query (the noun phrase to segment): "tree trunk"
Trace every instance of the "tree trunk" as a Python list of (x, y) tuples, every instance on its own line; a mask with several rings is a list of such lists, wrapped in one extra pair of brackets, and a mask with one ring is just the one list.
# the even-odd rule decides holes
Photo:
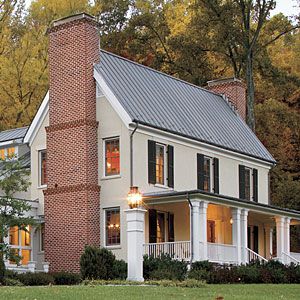
[(1, 286), (4, 282), (5, 270), (5, 266), (3, 257), (3, 253), (1, 251), (0, 254), (0, 284)]
[(252, 50), (250, 50), (247, 56), (246, 61), (246, 72), (247, 92), (247, 123), (250, 128), (254, 131), (255, 131), (255, 126), (254, 105), (254, 90), (253, 69), (253, 55)]

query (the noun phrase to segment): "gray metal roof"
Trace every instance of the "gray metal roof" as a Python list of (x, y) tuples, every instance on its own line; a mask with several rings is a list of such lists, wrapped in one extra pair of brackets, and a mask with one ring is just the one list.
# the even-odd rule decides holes
[(99, 72), (120, 103), (127, 112), (133, 121), (137, 121), (142, 124), (160, 129), (193, 139), (258, 158), (266, 161), (275, 162), (272, 156), (242, 119), (232, 109), (223, 97), (204, 89), (150, 68), (136, 63), (111, 53), (101, 50), (100, 57), (100, 63), (95, 65), (95, 69)]
[(23, 139), (26, 134), (28, 127), (21, 127), (23, 128), (18, 128), (9, 130), (1, 131), (0, 134), (0, 142), (3, 142), (7, 141), (16, 140), (21, 138)]

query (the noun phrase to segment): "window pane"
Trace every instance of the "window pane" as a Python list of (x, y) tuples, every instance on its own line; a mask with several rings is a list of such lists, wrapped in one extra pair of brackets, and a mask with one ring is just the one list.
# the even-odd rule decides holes
[(165, 242), (165, 214), (163, 213), (158, 213), (157, 216), (157, 243), (160, 243)]
[(118, 209), (113, 209), (111, 210), (106, 210), (106, 245), (119, 245), (120, 243), (120, 210)]
[(9, 244), (11, 245), (18, 246), (19, 244), (19, 231), (17, 226), (13, 226), (15, 227), (11, 227), (9, 231)]
[(45, 224), (43, 224), (45, 223), (41, 224), (40, 233), (40, 251), (44, 251), (44, 245), (45, 229)]
[(251, 196), (250, 185), (250, 169), (245, 169), (245, 198), (246, 200), (250, 200)]
[(21, 231), (21, 246), (30, 246), (30, 228), (28, 225), (27, 228), (28, 231), (22, 230)]
[(105, 141), (105, 175), (107, 176), (120, 174), (120, 158), (119, 143), (119, 139), (113, 139), (115, 140), (111, 140)]
[(40, 185), (46, 185), (47, 183), (47, 154), (46, 150), (42, 150), (41, 152), (40, 150)]
[(210, 169), (211, 171), (211, 159), (206, 157), (204, 159), (204, 191), (206, 191), (210, 192), (211, 190), (210, 184), (211, 178)]
[(160, 184), (164, 184), (164, 147), (165, 146), (156, 144), (156, 183)]
[(0, 149), (0, 158), (1, 160), (5, 160), (5, 149)]
[(15, 155), (15, 147), (11, 147), (7, 149), (7, 157), (9, 158), (13, 158)]
[(21, 259), (22, 266), (23, 265), (27, 265), (28, 263), (31, 259), (30, 260), (31, 256), (31, 250), (23, 250), (25, 249), (21, 250), (22, 261)]

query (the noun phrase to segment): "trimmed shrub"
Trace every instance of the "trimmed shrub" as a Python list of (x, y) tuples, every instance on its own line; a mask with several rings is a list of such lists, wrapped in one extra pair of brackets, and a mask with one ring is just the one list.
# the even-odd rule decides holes
[(10, 278), (4, 278), (4, 285), (7, 286), (24, 286), (24, 284), (23, 283), (16, 279)]
[(80, 262), (80, 266), (82, 279), (98, 279), (103, 280), (122, 279), (126, 279), (127, 275), (127, 265), (125, 261), (121, 260), (116, 260), (115, 255), (110, 251), (104, 248), (100, 249), (96, 247), (87, 246), (84, 252), (81, 257)]
[(159, 258), (155, 258), (151, 256), (144, 255), (144, 278), (154, 280), (152, 279), (159, 280), (165, 279), (170, 280), (177, 280), (181, 281), (185, 279), (187, 274), (187, 263), (183, 261), (174, 260), (168, 255), (162, 254)]
[(260, 268), (256, 265), (242, 265), (237, 268), (237, 273), (241, 283), (259, 283), (261, 279), (261, 275)]
[(214, 264), (208, 261), (200, 261), (192, 263), (190, 273), (189, 271), (188, 278), (201, 281), (208, 281), (210, 276), (210, 272), (212, 272), (214, 268)]
[(113, 279), (117, 279), (124, 280), (127, 278), (127, 263), (123, 260), (115, 260), (113, 265), (113, 269), (112, 271), (113, 275)]
[(47, 273), (24, 273), (22, 274), (18, 274), (18, 280), (23, 284), (27, 286), (39, 286), (52, 285), (55, 283), (54, 280), (53, 276)]
[(76, 285), (80, 283), (81, 281), (81, 276), (78, 274), (71, 273), (65, 272), (59, 272), (55, 273), (51, 273), (54, 279), (54, 283), (57, 285)]

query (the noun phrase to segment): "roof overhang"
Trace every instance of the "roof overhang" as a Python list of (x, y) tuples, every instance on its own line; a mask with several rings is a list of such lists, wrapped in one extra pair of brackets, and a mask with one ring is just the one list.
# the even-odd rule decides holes
[(199, 190), (191, 190), (187, 191), (182, 191), (178, 192), (174, 191), (169, 192), (144, 194), (143, 199), (147, 205), (154, 204), (160, 204), (174, 202), (178, 202), (187, 201), (188, 197), (191, 200), (203, 200), (208, 202), (212, 204), (219, 204), (227, 206), (245, 209), (250, 210), (254, 212), (268, 214), (266, 215), (289, 217), (298, 221), (300, 221), (300, 211), (293, 210), (287, 209), (265, 204), (240, 199), (223, 195), (206, 192)]
[(24, 143), (28, 143), (30, 147), (43, 121), (49, 110), (49, 91), (48, 91), (45, 96), (28, 130), (24, 138)]

